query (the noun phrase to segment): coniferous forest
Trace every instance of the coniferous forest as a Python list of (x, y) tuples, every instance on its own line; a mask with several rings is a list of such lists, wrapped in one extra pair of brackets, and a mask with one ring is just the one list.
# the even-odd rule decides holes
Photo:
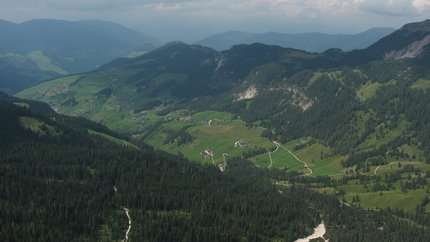
[[(0, 155), (0, 241), (122, 241), (130, 225), (125, 210), (129, 211), (131, 226), (127, 241), (294, 241), (312, 234), (314, 228), (323, 221), (327, 229), (324, 238), (334, 241), (429, 241), (428, 217), (418, 206), (413, 224), (406, 221), (401, 211), (386, 209), (376, 211), (343, 205), (335, 196), (314, 192), (303, 186), (294, 184), (303, 176), (296, 172), (287, 172), (278, 169), (258, 168), (251, 162), (241, 158), (230, 159), (224, 172), (214, 165), (202, 165), (162, 151), (155, 150), (146, 144), (133, 142), (138, 148), (118, 145), (99, 135), (89, 135), (88, 128), (102, 131), (104, 127), (81, 118), (74, 118), (57, 115), (47, 115), (32, 111), (32, 104), (23, 105), (24, 100), (14, 100), (15, 104), (0, 100)], [(272, 181), (290, 181), (290, 187), (277, 187)], [(120, 139), (127, 139), (122, 136), (110, 133)]]

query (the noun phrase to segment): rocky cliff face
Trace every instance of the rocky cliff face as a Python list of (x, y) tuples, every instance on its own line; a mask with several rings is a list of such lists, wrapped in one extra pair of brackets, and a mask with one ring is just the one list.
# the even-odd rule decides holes
[(408, 58), (413, 58), (418, 57), (423, 55), (426, 50), (428, 45), (430, 42), (430, 20), (426, 20), (421, 22), (407, 24), (405, 25), (397, 31), (397, 35), (401, 35), (404, 40), (412, 40), (404, 43), (406, 44), (399, 49), (385, 52), (384, 60)]
[(398, 30), (387, 36), (381, 39), (377, 42), (364, 50), (365, 55), (370, 57), (375, 59), (390, 60), (421, 57), (425, 56), (429, 49), (428, 47), (430, 43), (430, 20), (426, 20), (421, 22), (411, 23), (405, 25)]
[(430, 42), (430, 34), (426, 36), (421, 40), (417, 41), (415, 41), (404, 48), (400, 50), (387, 52), (386, 51), (384, 59), (386, 60), (408, 58), (414, 58), (422, 55), (426, 49), (427, 46)]

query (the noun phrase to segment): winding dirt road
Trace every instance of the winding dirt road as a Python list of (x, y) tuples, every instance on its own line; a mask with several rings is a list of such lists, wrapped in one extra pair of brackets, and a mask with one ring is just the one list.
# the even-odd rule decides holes
[(391, 165), (396, 162), (392, 162), (386, 165), (381, 166), (377, 166), (374, 171), (374, 174), (377, 175), (377, 170), (381, 167)]
[(304, 166), (311, 172), (306, 175), (309, 175), (313, 173), (312, 169), (310, 169), (307, 163), (301, 160), (294, 154), (290, 151), (290, 150), (283, 146), (279, 143), (275, 141), (273, 141), (275, 144), (276, 145), (280, 147), (281, 147), (286, 150), (296, 159), (300, 162), (304, 164)]
[(131, 218), (129, 214), (129, 209), (124, 207), (120, 207), (126, 212), (126, 214), (128, 218), (128, 228), (126, 232), (125, 237), (122, 241), (123, 242), (127, 242), (128, 240), (128, 235), (131, 229)]
[[(126, 232), (125, 237), (121, 242), (127, 242), (128, 240), (128, 235), (131, 229), (131, 227), (132, 223), (131, 218), (129, 214), (129, 209), (125, 207), (121, 206), (120, 206), (122, 210), (124, 210), (128, 219), (128, 228)], [(113, 188), (116, 194), (117, 191), (117, 187), (115, 185)]]
[(224, 164), (223, 166), (219, 164), (220, 165), (218, 165), (221, 172), (224, 172), (227, 166), (226, 161), (226, 156), (233, 156), (235, 155), (226, 154), (228, 153), (223, 153), (222, 156), (223, 156), (223, 160)]
[(278, 151), (280, 144), (279, 146), (277, 142), (274, 142), (276, 146), (276, 149), (275, 150), (271, 152), (267, 152), (268, 156), (269, 154), (270, 164), (268, 168), (271, 168), (273, 163), (273, 161), (271, 155), (271, 154), (276, 152), (277, 151)]

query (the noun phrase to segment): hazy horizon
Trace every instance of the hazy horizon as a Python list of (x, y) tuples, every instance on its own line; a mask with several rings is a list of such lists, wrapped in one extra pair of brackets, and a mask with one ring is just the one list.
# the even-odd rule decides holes
[(66, 2), (51, 0), (0, 0), (0, 13), (1, 19), (15, 23), (20, 23), (35, 19), (53, 19), (74, 21), (92, 19), (111, 21), (141, 32), (164, 42), (178, 40), (188, 43), (192, 43), (218, 33), (230, 31), (239, 31), (255, 33), (276, 32), (293, 34), (298, 33), (319, 32), (329, 34), (356, 34), (372, 28), (385, 27), (398, 29), (406, 23), (422, 21), (430, 17), (430, 0), (400, 0), (396, 1), (386, 0), (307, 0), (300, 1), (294, 0), (254, 0), (250, 1), (240, 0), (227, 1), (223, 0), (206, 0), (202, 1), (188, 0), (152, 0), (143, 2), (135, 0), (70, 0)]

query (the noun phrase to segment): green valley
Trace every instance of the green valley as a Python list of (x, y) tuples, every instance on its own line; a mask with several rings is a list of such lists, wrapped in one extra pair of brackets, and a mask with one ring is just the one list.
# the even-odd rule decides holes
[[(102, 125), (84, 119), (53, 114), (49, 116), (31, 110), (35, 108), (41, 110), (42, 103), (3, 96), (1, 98), (14, 99), (14, 104), (0, 100), (0, 126), (2, 147), (0, 145), (0, 189), (4, 196), (0, 196), (1, 231), (0, 238), (4, 241), (50, 241), (55, 240), (82, 241), (210, 241), (295, 241), (312, 233), (314, 227), (324, 227), (324, 232), (320, 236), (334, 241), (351, 240), (359, 236), (368, 241), (382, 240), (387, 237), (404, 240), (426, 241), (430, 236), (427, 227), (430, 221), (423, 211), (429, 200), (419, 198), (419, 194), (411, 187), (413, 183), (404, 184), (403, 189), (408, 189), (408, 196), (396, 191), (384, 191), (380, 197), (386, 197), (396, 193), (400, 199), (385, 204), (402, 207), (402, 203), (420, 203), (416, 210), (365, 210), (360, 207), (374, 202), (371, 197), (364, 194), (362, 176), (352, 177), (342, 186), (331, 188), (350, 206), (344, 206), (332, 195), (312, 191), (312, 186), (326, 183), (327, 177), (301, 175), (295, 171), (287, 172), (277, 169), (262, 169), (239, 157), (229, 157), (222, 170), (211, 164), (201, 164), (153, 148), (144, 144), (112, 132)], [(210, 137), (216, 132), (214, 128), (233, 127), (220, 134), (220, 138), (228, 138), (227, 133), (257, 133), (258, 127), (242, 127), (243, 123), (226, 113), (206, 111), (191, 116), (196, 124), (193, 131), (201, 130), (202, 137)], [(414, 167), (402, 164), (394, 167), (384, 166), (377, 170), (414, 174), (420, 173), (424, 166)], [(271, 155), (274, 160), (278, 158), (287, 159), (293, 167), (295, 161), (286, 155), (286, 146), (273, 142), (279, 149)], [(171, 122), (163, 128), (180, 131), (185, 126), (178, 122)], [(308, 142), (318, 146), (312, 139), (293, 141), (287, 145), (302, 145)], [(45, 126), (56, 133), (32, 129), (33, 126)], [(207, 117), (218, 121), (220, 125), (205, 123)], [(310, 184), (304, 179), (321, 179)], [(238, 146), (246, 146), (246, 141), (239, 140)], [(348, 185), (355, 190), (345, 194)], [(412, 175), (411, 182), (420, 177)], [(368, 185), (368, 189), (374, 190), (374, 186)], [(262, 138), (255, 136), (254, 142)], [(311, 187), (307, 189), (301, 183)]]
[[(272, 182), (290, 187), (297, 185), (332, 194), (345, 204), (371, 209), (397, 209), (396, 216), (413, 220), (407, 213), (429, 211), (426, 201), (430, 166), (430, 127), (428, 123), (430, 112), (430, 96), (428, 92), (430, 74), (428, 67), (430, 56), (427, 49), (419, 49), (413, 58), (391, 58), (393, 52), (400, 53), (417, 45), (411, 44), (424, 38), (422, 25), (429, 25), (428, 21), (421, 24), (409, 24), (365, 49), (343, 52), (336, 48), (320, 53), (310, 53), (304, 51), (260, 44), (238, 45), (221, 52), (202, 46), (173, 42), (133, 59), (114, 61), (91, 72), (64, 77), (45, 82), (16, 94), (16, 97), (46, 102), (60, 114), (84, 117), (139, 142), (144, 142), (173, 155), (207, 165), (223, 171), (230, 162), (246, 158), (256, 167), (293, 176), (285, 180), (271, 177)], [(399, 163), (408, 170), (390, 168)], [(121, 144), (121, 138), (115, 142)]]

